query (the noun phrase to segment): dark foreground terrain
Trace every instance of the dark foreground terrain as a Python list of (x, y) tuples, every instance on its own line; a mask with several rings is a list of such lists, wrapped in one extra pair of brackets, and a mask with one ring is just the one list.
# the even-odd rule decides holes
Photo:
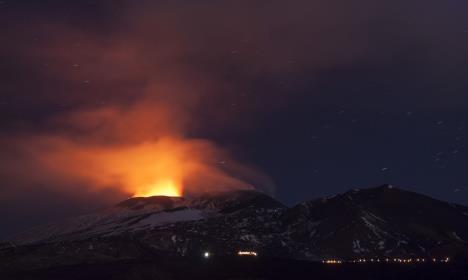
[(60, 223), (41, 226), (19, 234), (0, 245), (0, 268), (7, 266), (38, 268), (96, 262), (146, 258), (161, 252), (170, 256), (197, 256), (207, 250), (219, 255), (229, 255), (243, 249), (255, 250), (263, 256), (314, 261), (333, 258), (351, 259), (366, 258), (405, 258), (414, 257), (437, 258), (454, 257), (461, 254), (468, 255), (468, 207), (438, 200), (388, 185), (365, 189), (354, 189), (338, 195), (303, 202), (293, 207), (288, 207), (264, 193), (248, 190), (206, 194), (197, 197), (185, 198), (163, 197), (159, 196), (128, 199), (106, 210), (75, 218)]
[(89, 280), (96, 279), (130, 279), (134, 280), (145, 279), (396, 279), (400, 280), (407, 279), (468, 279), (468, 265), (463, 261), (439, 264), (326, 264), (304, 261), (255, 257), (213, 257), (209, 259), (198, 259), (177, 257), (146, 260), (123, 261), (104, 264), (86, 264), (30, 271), (12, 272), (0, 274), (0, 279), (32, 279), (36, 280), (47, 279), (66, 279), (70, 280), (77, 279), (85, 279)]

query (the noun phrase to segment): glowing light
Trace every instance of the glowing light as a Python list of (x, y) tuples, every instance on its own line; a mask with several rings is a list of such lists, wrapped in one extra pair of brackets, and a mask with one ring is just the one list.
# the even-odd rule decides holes
[[(372, 258), (367, 260), (366, 259), (362, 259), (346, 260), (344, 261), (332, 259), (330, 260), (322, 260), (322, 263), (332, 264), (336, 263), (340, 263), (344, 262), (349, 263), (366, 263), (367, 261), (373, 263), (378, 262), (397, 263), (401, 263), (410, 265), (413, 264), (418, 263), (422, 263), (426, 262), (426, 258), (394, 258), (392, 259), (388, 258), (382, 259), (382, 260), (377, 258), (377, 259)], [(445, 258), (438, 259), (436, 258), (432, 258), (432, 261), (435, 262), (446, 263), (450, 262), (450, 258), (449, 257), (445, 257)], [(430, 258), (429, 261), (431, 260)]]
[(181, 185), (174, 182), (174, 180), (166, 179), (164, 180), (160, 180), (156, 183), (152, 185), (142, 188), (137, 192), (136, 192), (134, 196), (137, 197), (160, 196), (163, 196), (178, 197), (182, 196), (182, 189)]
[(257, 253), (253, 251), (239, 251), (237, 254), (240, 256), (257, 256)]
[(205, 257), (203, 258), (209, 258), (210, 257), (210, 253), (208, 252), (204, 252), (203, 256)]
[(330, 259), (332, 260), (326, 260), (322, 261), (323, 263), (330, 264), (340, 264), (343, 262), (340, 260)]

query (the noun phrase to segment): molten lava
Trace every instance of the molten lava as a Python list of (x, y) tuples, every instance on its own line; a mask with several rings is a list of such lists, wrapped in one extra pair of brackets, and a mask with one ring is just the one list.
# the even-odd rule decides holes
[(162, 179), (164, 180), (160, 180), (154, 184), (143, 188), (138, 190), (134, 195), (134, 197), (138, 197), (159, 196), (163, 196), (178, 197), (182, 196), (182, 188), (181, 184), (179, 184), (170, 179)]
[[(33, 164), (31, 173), (36, 180), (59, 186), (84, 186), (94, 191), (113, 189), (126, 196), (166, 196), (179, 197), (183, 195), (189, 196), (195, 193), (254, 188), (245, 178), (264, 178), (248, 166), (241, 165), (229, 158), (228, 154), (211, 142), (203, 139), (186, 138), (174, 122), (178, 115), (165, 113), (164, 106), (148, 102), (125, 108), (108, 107), (96, 110), (76, 112), (61, 119), (66, 127), (72, 127), (81, 133), (54, 133), (15, 139), (11, 142), (19, 146), (23, 154), (27, 155), (25, 162)], [(237, 173), (243, 176), (237, 177)]]

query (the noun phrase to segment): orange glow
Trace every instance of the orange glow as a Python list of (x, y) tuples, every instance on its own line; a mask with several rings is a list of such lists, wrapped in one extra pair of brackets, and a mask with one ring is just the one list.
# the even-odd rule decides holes
[(257, 256), (257, 253), (254, 251), (238, 251), (238, 256)]
[[(36, 164), (34, 180), (57, 186), (66, 190), (71, 186), (83, 186), (92, 191), (98, 191), (112, 189), (123, 195), (143, 197), (159, 195), (177, 197), (199, 193), (254, 188), (244, 179), (249, 178), (263, 178), (261, 174), (250, 168), (237, 163), (212, 142), (202, 139), (191, 139), (184, 136), (180, 123), (181, 115), (172, 112), (163, 104), (147, 102), (141, 102), (127, 108), (109, 107), (88, 111), (79, 111), (62, 117), (57, 121), (68, 127), (72, 127), (81, 133), (75, 134), (60, 133), (39, 135), (21, 139), (14, 139), (16, 144), (21, 146), (29, 157), (26, 162)], [(235, 174), (242, 174), (242, 179), (236, 177)], [(229, 164), (220, 164), (221, 161)]]
[(48, 153), (40, 153), (38, 157), (42, 165), (58, 179), (62, 178), (71, 179), (96, 189), (115, 188), (131, 196), (143, 197), (160, 195), (178, 197), (192, 193), (252, 188), (251, 186), (243, 181), (226, 174), (223, 170), (217, 167), (213, 158), (224, 156), (220, 151), (209, 142), (202, 140), (190, 140), (177, 137), (163, 137), (154, 141), (134, 144), (134, 143), (103, 146), (99, 145), (84, 145), (61, 138), (38, 138), (36, 144)]
[(204, 143), (191, 140), (187, 140), (170, 137), (165, 137), (153, 142), (105, 147), (99, 146), (79, 146), (75, 143), (61, 140), (48, 140), (47, 143), (53, 143), (54, 147), (60, 151), (59, 153), (51, 153), (42, 159), (47, 165), (61, 172), (70, 172), (70, 176), (86, 179), (91, 185), (103, 187), (109, 186), (116, 187), (133, 196), (143, 197), (160, 195), (169, 196), (183, 196), (183, 182), (190, 179), (198, 173), (203, 173), (204, 168), (203, 159), (207, 154), (198, 151), (203, 151)]
[(162, 179), (164, 180), (160, 180), (156, 183), (147, 187), (142, 188), (141, 190), (137, 190), (137, 191), (134, 195), (134, 197), (144, 197), (161, 195), (163, 196), (178, 197), (182, 196), (182, 186), (169, 179)]

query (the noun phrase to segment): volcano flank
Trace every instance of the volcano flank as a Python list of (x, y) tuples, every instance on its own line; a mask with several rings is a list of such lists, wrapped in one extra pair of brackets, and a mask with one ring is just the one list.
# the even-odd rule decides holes
[(263, 257), (275, 257), (316, 261), (329, 258), (350, 259), (367, 258), (426, 257), (456, 257), (467, 253), (468, 227), (468, 207), (445, 202), (387, 185), (360, 190), (356, 189), (334, 196), (304, 202), (292, 207), (288, 207), (262, 192), (247, 190), (206, 194), (188, 198), (159, 196), (130, 198), (109, 209), (63, 222), (33, 229), (18, 235), (3, 244), (1, 254), (2, 269), (23, 268), (58, 267), (71, 264), (111, 262), (131, 259), (136, 260), (153, 256), (196, 257), (207, 251), (214, 256), (234, 256), (239, 250), (253, 250)]

